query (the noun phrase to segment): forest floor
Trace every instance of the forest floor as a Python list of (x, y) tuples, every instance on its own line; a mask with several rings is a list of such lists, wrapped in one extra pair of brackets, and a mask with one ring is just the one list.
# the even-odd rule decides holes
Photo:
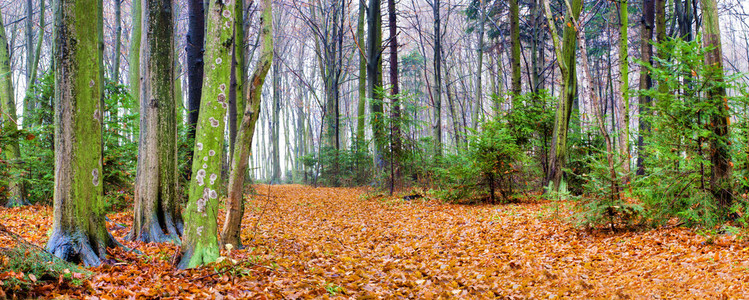
[[(177, 246), (123, 242), (126, 246), (140, 250), (142, 255), (120, 249), (111, 250), (112, 263), (91, 269), (95, 273), (79, 287), (59, 286), (57, 281), (39, 282), (32, 295), (47, 297), (146, 299), (171, 297), (205, 299), (263, 298), (274, 299), (334, 298), (348, 299), (529, 298), (535, 299), (570, 298), (749, 298), (749, 243), (739, 235), (704, 236), (691, 229), (673, 228), (612, 233), (607, 230), (593, 231), (574, 228), (563, 220), (569, 215), (568, 205), (532, 200), (521, 203), (498, 205), (458, 205), (423, 199), (407, 201), (397, 197), (374, 197), (360, 189), (316, 188), (295, 185), (281, 186), (256, 185), (258, 195), (247, 202), (242, 234), (246, 249), (221, 253), (229, 259), (215, 265), (186, 271), (174, 270), (172, 263)], [(0, 215), (5, 225), (33, 243), (43, 246), (52, 221), (51, 207), (33, 206), (20, 208), (0, 208)], [(132, 220), (132, 211), (110, 214), (109, 230), (122, 242)]]

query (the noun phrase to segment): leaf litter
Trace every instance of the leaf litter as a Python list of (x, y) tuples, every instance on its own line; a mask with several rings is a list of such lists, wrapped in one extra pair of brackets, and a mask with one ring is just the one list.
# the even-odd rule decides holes
[[(517, 299), (596, 298), (746, 298), (749, 294), (749, 244), (738, 235), (702, 236), (692, 229), (670, 228), (616, 233), (579, 230), (561, 220), (570, 210), (548, 201), (528, 201), (517, 204), (495, 205), (454, 205), (427, 199), (407, 201), (397, 197), (367, 197), (367, 190), (347, 188), (316, 188), (298, 185), (273, 186), (257, 185), (258, 195), (247, 199), (242, 231), (244, 249), (223, 250), (221, 262), (190, 270), (176, 270), (172, 265), (179, 247), (169, 244), (148, 244), (124, 241), (132, 221), (132, 210), (110, 215), (109, 231), (127, 247), (141, 252), (112, 249), (105, 265), (90, 269), (94, 274), (79, 287), (39, 281), (30, 296), (54, 298), (126, 299), (182, 298), (189, 299), (300, 299), (316, 298), (365, 299), (474, 299), (509, 298)], [(8, 228), (35, 244), (43, 247), (52, 221), (52, 207), (0, 208), (0, 214)]]

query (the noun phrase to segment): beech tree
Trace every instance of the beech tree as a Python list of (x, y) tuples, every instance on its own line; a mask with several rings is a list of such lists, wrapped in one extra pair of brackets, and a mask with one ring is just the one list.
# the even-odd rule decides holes
[(102, 26), (99, 21), (102, 16), (102, 0), (57, 0), (55, 4), (55, 30), (56, 41), (54, 51), (56, 64), (55, 71), (55, 158), (54, 211), (52, 232), (46, 247), (47, 251), (65, 260), (83, 263), (88, 266), (99, 265), (106, 254), (106, 248), (115, 246), (116, 242), (106, 228), (103, 197), (102, 170), (102, 111), (101, 102), (103, 91), (101, 38)]
[(207, 63), (204, 72), (202, 94), (200, 102), (200, 111), (196, 128), (194, 153), (192, 163), (192, 174), (188, 193), (188, 203), (184, 212), (185, 224), (180, 261), (177, 266), (181, 269), (190, 268), (214, 261), (219, 257), (219, 248), (217, 234), (218, 193), (219, 189), (223, 154), (224, 120), (228, 109), (227, 94), (230, 88), (231, 60), (234, 47), (234, 0), (218, 0), (210, 2), (206, 23), (206, 50), (204, 56)]
[(263, 84), (273, 61), (274, 52), (273, 47), (273, 35), (272, 0), (264, 0), (264, 6), (261, 18), (260, 38), (262, 43), (260, 56), (249, 82), (250, 84), (247, 97), (248, 103), (243, 112), (242, 118), (238, 129), (229, 178), (229, 190), (226, 204), (227, 208), (225, 221), (221, 233), (221, 245), (231, 244), (236, 249), (242, 248), (240, 233), (244, 209), (243, 202), (243, 195), (244, 185), (256, 123), (259, 117)]
[(177, 167), (177, 106), (174, 93), (174, 59), (173, 18), (170, 0), (142, 0), (143, 17), (142, 22), (142, 40), (140, 50), (141, 67), (140, 128), (137, 172), (134, 195), (135, 200), (134, 219), (130, 239), (146, 242), (162, 242), (171, 241), (178, 242), (183, 228), (179, 205)]

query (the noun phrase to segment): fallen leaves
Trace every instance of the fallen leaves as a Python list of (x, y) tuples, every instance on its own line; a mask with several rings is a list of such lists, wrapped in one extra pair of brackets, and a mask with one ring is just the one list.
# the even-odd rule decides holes
[[(47, 297), (154, 298), (168, 297), (206, 299), (282, 298), (289, 299), (351, 297), (361, 299), (401, 298), (418, 299), (458, 298), (622, 298), (633, 297), (700, 298), (743, 298), (749, 295), (749, 244), (729, 235), (716, 236), (713, 243), (705, 243), (706, 238), (689, 229), (675, 228), (616, 234), (582, 231), (549, 216), (567, 214), (566, 208), (538, 202), (506, 205), (451, 205), (430, 201), (402, 201), (397, 198), (365, 199), (357, 189), (314, 188), (301, 186), (258, 186), (259, 195), (248, 202), (241, 236), (246, 249), (222, 250), (222, 262), (198, 269), (179, 271), (172, 268), (171, 259), (178, 248), (172, 245), (125, 242), (125, 246), (142, 251), (142, 255), (122, 249), (111, 250), (111, 263), (92, 269), (96, 274), (80, 287), (60, 287), (38, 279), (37, 295)], [(52, 213), (51, 208), (35, 206), (0, 210), (10, 228), (39, 245), (44, 244)], [(121, 242), (129, 229), (115, 225), (131, 223), (131, 211), (110, 215), (110, 230)]]

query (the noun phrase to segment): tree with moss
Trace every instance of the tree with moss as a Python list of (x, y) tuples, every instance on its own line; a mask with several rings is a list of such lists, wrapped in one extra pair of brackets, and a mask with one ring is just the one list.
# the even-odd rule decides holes
[(242, 248), (240, 233), (242, 218), (244, 210), (243, 199), (244, 182), (246, 178), (255, 126), (260, 114), (262, 88), (273, 61), (273, 39), (272, 0), (264, 0), (264, 7), (260, 22), (261, 22), (260, 36), (261, 44), (261, 53), (252, 75), (248, 92), (248, 104), (244, 109), (240, 125), (238, 129), (229, 178), (226, 216), (221, 235), (221, 245), (231, 244), (236, 249)]
[(140, 102), (140, 128), (137, 172), (134, 193), (135, 203), (133, 227), (129, 239), (147, 242), (155, 242), (178, 241), (183, 227), (178, 203), (177, 122), (177, 105), (174, 93), (174, 59), (173, 18), (170, 0), (143, 0), (142, 38), (140, 50), (141, 67)]
[(102, 113), (101, 100), (103, 95), (102, 50), (99, 46), (102, 33), (102, 0), (57, 0), (55, 4), (55, 31), (56, 41), (54, 49), (55, 71), (55, 158), (54, 211), (52, 232), (46, 247), (47, 251), (63, 259), (91, 266), (99, 265), (106, 254), (106, 249), (117, 244), (106, 228), (103, 195), (102, 172)]
[(210, 2), (206, 20), (205, 65), (201, 100), (195, 138), (191, 181), (189, 186), (187, 207), (184, 212), (185, 224), (180, 261), (177, 266), (181, 269), (191, 268), (215, 261), (219, 256), (219, 248), (217, 234), (218, 193), (224, 148), (224, 122), (228, 107), (227, 95), (230, 89), (231, 59), (234, 46), (234, 0), (218, 0)]

